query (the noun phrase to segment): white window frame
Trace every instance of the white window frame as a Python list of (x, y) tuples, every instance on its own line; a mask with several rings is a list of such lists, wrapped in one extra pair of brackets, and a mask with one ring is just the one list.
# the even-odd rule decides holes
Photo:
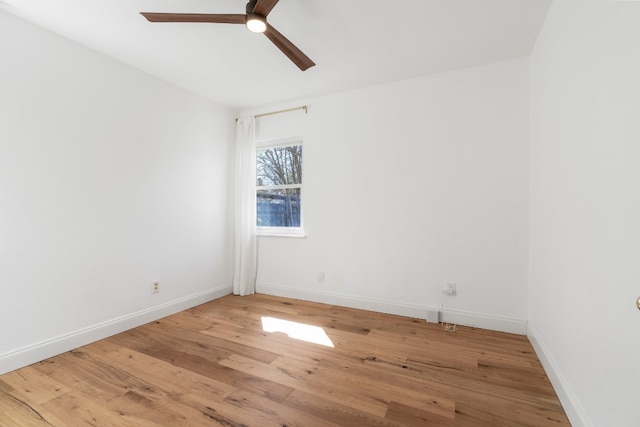
[[(303, 146), (302, 177), (302, 184), (277, 185), (273, 186), (256, 186), (256, 198), (258, 190), (268, 190), (279, 189), (300, 188), (300, 227), (288, 227), (256, 226), (256, 232), (258, 236), (265, 237), (292, 237), (305, 238), (304, 225), (303, 221), (304, 215), (304, 203), (302, 203), (304, 176), (304, 146), (302, 137), (297, 136), (295, 137), (289, 137), (264, 140), (259, 140), (255, 142), (256, 158), (258, 151), (270, 148), (284, 147), (298, 145)], [(256, 208), (256, 216), (257, 214), (257, 206)]]

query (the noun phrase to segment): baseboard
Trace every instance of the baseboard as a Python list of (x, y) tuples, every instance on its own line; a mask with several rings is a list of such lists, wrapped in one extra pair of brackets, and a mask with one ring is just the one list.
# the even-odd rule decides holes
[(526, 321), (452, 310), (442, 310), (432, 307), (422, 306), (343, 295), (317, 292), (260, 283), (256, 287), (257, 292), (265, 294), (304, 300), (353, 308), (411, 317), (416, 318), (427, 319), (428, 310), (440, 310), (440, 320), (445, 322), (503, 332), (526, 335), (528, 326)]
[(573, 427), (593, 427), (585, 411), (575, 395), (572, 391), (562, 373), (539, 335), (533, 326), (529, 323), (528, 328), (527, 335), (561, 403), (570, 422)]
[(94, 325), (60, 336), (9, 352), (0, 355), (0, 374), (6, 373), (79, 347), (170, 315), (206, 302), (231, 294), (232, 290), (232, 285), (225, 285), (214, 289), (205, 291), (114, 319)]
[(441, 311), (441, 322), (449, 323), (508, 333), (522, 335), (526, 335), (527, 331), (527, 321), (503, 317), (486, 315), (477, 313), (467, 312), (447, 309)]

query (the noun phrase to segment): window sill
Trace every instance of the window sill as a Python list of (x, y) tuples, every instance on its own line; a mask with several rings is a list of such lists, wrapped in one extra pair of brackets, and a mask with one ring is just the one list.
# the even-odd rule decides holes
[(275, 237), (296, 238), (300, 238), (305, 239), (306, 237), (304, 230), (297, 228), (295, 229), (283, 230), (279, 228), (269, 228), (265, 227), (263, 228), (258, 228), (256, 233), (258, 237)]

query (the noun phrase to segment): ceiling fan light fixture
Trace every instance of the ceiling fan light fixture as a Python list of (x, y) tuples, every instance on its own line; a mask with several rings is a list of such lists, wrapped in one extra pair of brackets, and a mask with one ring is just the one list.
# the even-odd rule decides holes
[(256, 14), (247, 14), (246, 27), (251, 31), (255, 33), (264, 33), (267, 28), (266, 22), (266, 18), (260, 15)]

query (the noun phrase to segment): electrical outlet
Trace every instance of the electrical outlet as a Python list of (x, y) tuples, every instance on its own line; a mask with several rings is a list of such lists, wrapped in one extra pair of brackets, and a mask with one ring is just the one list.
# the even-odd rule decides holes
[(160, 282), (158, 281), (154, 281), (152, 285), (151, 293), (154, 294), (159, 293), (160, 291)]
[(323, 283), (325, 279), (325, 275), (324, 272), (318, 272), (317, 275), (317, 281), (321, 283)]
[(456, 296), (457, 294), (457, 288), (455, 283), (447, 283), (446, 285), (446, 289), (442, 292), (446, 295), (449, 296)]

